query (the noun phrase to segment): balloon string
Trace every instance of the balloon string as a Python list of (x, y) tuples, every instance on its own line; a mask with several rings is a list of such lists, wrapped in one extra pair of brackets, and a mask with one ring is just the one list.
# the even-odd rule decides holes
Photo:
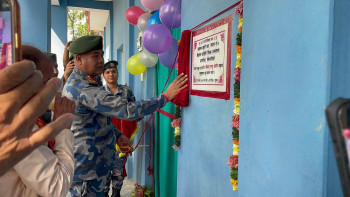
[(239, 5), (243, 0), (242, 0), (238, 1), (238, 2), (234, 4), (222, 11), (210, 18), (196, 26), (189, 31), (192, 31), (196, 29), (204, 24), (220, 15), (233, 8)]
[[(154, 113), (152, 113), (147, 122), (145, 127), (139, 140), (137, 144), (134, 149), (135, 150), (139, 145), (143, 137), (148, 126), (150, 121), (154, 115)], [(174, 68), (178, 55), (178, 53), (177, 53), (171, 69), (171, 70), (165, 83), (163, 89), (161, 93), (163, 93), (166, 86), (170, 78), (172, 72)]]
[[(195, 30), (196, 29), (209, 21), (218, 16), (235, 7), (240, 4), (243, 0), (241, 0), (239, 1), (222, 11), (210, 18), (198, 25), (191, 29), (191, 31)], [(178, 55), (178, 53), (177, 52), (175, 59), (173, 63), (173, 65), (167, 79), (164, 85), (163, 89), (161, 93), (163, 93), (166, 86), (169, 80), (171, 74), (174, 68)], [(154, 115), (154, 113), (152, 113), (148, 120), (148, 121), (142, 133), (141, 137), (138, 142), (134, 149), (135, 150), (138, 146), (143, 137), (147, 127), (151, 119)]]

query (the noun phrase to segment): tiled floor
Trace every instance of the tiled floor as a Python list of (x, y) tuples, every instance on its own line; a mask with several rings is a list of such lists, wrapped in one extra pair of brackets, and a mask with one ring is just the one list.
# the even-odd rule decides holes
[[(123, 184), (123, 186), (121, 192), (121, 197), (131, 197), (132, 193), (134, 189), (134, 184), (132, 179), (124, 179)], [(111, 197), (112, 193), (112, 190), (110, 190), (109, 194)]]

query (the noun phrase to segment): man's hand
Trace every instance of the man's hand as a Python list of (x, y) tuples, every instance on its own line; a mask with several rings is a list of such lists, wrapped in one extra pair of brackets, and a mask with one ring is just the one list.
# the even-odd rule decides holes
[(73, 72), (74, 68), (74, 60), (73, 60), (69, 62), (66, 67), (64, 72), (64, 76), (63, 76), (65, 81), (67, 81), (71, 73)]
[(74, 41), (70, 41), (66, 43), (65, 46), (65, 50), (69, 50), (70, 44)]
[(73, 118), (73, 114), (65, 114), (50, 124), (34, 132), (32, 130), (37, 118), (46, 110), (50, 102), (62, 85), (61, 80), (54, 78), (49, 81), (42, 88), (43, 78), (40, 71), (35, 71), (35, 63), (25, 60), (9, 66), (0, 71), (0, 101), (1, 105), (0, 110), (0, 177), (8, 170), (34, 150), (35, 148), (53, 138), (58, 133), (71, 124)]
[[(54, 111), (53, 109), (54, 114), (53, 115), (53, 119), (54, 121), (60, 117), (64, 114), (69, 113), (74, 114), (74, 113), (76, 106), (75, 102), (71, 100), (66, 97), (62, 97), (62, 92), (61, 94), (60, 92), (56, 94), (55, 98)], [(68, 125), (67, 129), (70, 129), (71, 125)]]
[(68, 63), (69, 55), (69, 50), (70, 44), (74, 41), (70, 41), (65, 44), (65, 45), (63, 57), (63, 63), (65, 69)]
[(117, 143), (120, 149), (123, 153), (131, 153), (133, 151), (133, 147), (130, 141), (126, 136), (122, 135), (118, 138)]
[(169, 99), (169, 101), (172, 101), (176, 96), (179, 92), (180, 91), (188, 86), (187, 84), (188, 80), (188, 77), (182, 73), (169, 85), (169, 86), (165, 93), (164, 92), (165, 97)]

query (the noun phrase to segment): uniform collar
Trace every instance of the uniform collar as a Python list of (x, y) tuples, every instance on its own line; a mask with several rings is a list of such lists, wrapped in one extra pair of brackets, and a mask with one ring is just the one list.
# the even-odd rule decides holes
[(93, 77), (89, 75), (81, 70), (76, 68), (75, 67), (73, 72), (75, 72), (75, 74), (80, 76), (86, 80), (90, 83), (95, 83), (94, 81), (96, 80), (96, 84), (100, 84), (98, 85), (102, 86), (102, 82), (101, 77), (100, 75)]
[[(115, 95), (119, 93), (122, 93), (122, 90), (121, 85), (118, 85), (117, 90)], [(105, 86), (105, 90), (110, 93), (111, 93), (111, 91), (107, 84)]]

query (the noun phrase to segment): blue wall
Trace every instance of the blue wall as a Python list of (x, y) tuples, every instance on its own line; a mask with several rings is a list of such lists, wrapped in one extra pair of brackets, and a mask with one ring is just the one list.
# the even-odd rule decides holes
[[(227, 101), (225, 100), (194, 96), (190, 96), (190, 103), (189, 107), (183, 108), (181, 134), (181, 146), (178, 152), (178, 167), (177, 196), (181, 197), (208, 196), (237, 196), (237, 192), (232, 192), (232, 186), (230, 182), (230, 169), (227, 163), (232, 151), (231, 120), (233, 113), (233, 99)], [(214, 0), (209, 3), (205, 0), (194, 1), (188, 0), (182, 0), (182, 10), (181, 15), (182, 19), (181, 30), (191, 29), (219, 12), (235, 3), (234, 1)], [(231, 65), (235, 65), (236, 60), (235, 49), (235, 40), (237, 32), (238, 19), (234, 14), (234, 10), (232, 9), (219, 17), (209, 22), (209, 23), (233, 13), (232, 36), (233, 45), (232, 46)], [(231, 97), (233, 97), (233, 75), (231, 78)]]
[[(324, 110), (328, 102), (330, 79), (329, 75), (332, 52), (331, 47), (333, 27), (333, 6), (330, 0), (322, 0), (317, 3), (311, 2), (303, 2), (303, 6), (299, 6), (302, 1), (285, 2), (271, 1), (261, 3), (246, 2), (244, 12), (244, 27), (241, 93), (242, 105), (241, 118), (239, 187), (243, 196), (266, 195), (279, 196), (322, 196), (326, 192), (325, 177), (326, 170), (325, 163), (327, 125), (324, 114)], [(272, 8), (267, 10), (260, 8), (264, 6)], [(247, 189), (254, 184), (254, 190)]]
[(60, 2), (60, 6), (51, 6), (51, 25), (52, 23), (51, 30), (51, 52), (56, 54), (57, 56), (58, 67), (59, 73), (59, 77), (63, 76), (64, 72), (63, 61), (63, 54), (65, 45), (67, 42), (67, 0), (61, 0)]
[[(245, 1), (244, 12), (242, 55), (240, 134), (239, 177), (238, 192), (233, 192), (230, 182), (230, 170), (226, 163), (232, 152), (231, 121), (234, 100), (226, 101), (194, 96), (190, 96), (190, 106), (183, 111), (182, 142), (178, 157), (178, 196), (292, 196), (323, 196), (341, 193), (334, 161), (324, 110), (330, 101), (331, 88), (345, 82), (340, 79), (331, 85), (331, 70), (337, 64), (336, 70), (349, 78), (349, 68), (343, 69), (350, 60), (346, 55), (332, 51), (333, 35), (333, 1), (321, 0), (316, 3), (309, 1)], [(203, 0), (198, 1), (182, 0), (182, 30), (189, 29), (234, 3), (223, 0), (214, 0), (210, 2), (210, 10), (207, 1)], [(350, 18), (346, 11), (350, 4), (341, 0), (336, 7), (343, 12), (334, 15), (342, 19), (335, 26), (335, 34), (340, 34), (334, 41), (335, 47), (343, 46), (336, 50), (349, 49), (350, 44), (348, 39), (349, 25), (342, 27)], [(332, 64), (332, 55), (340, 60)], [(237, 18), (235, 18), (233, 28), (237, 28)], [(234, 94), (231, 89), (231, 99)], [(342, 31), (337, 33), (337, 28)]]
[(51, 1), (47, 0), (37, 0), (33, 1), (25, 0), (19, 0), (20, 5), (21, 9), (21, 13), (22, 43), (27, 44), (33, 45), (43, 51), (51, 51)]

